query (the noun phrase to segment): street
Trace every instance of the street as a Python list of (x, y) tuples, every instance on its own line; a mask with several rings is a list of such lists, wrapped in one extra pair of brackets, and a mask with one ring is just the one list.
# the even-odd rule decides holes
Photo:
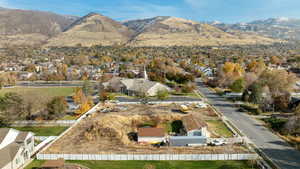
[(251, 142), (257, 146), (260, 150), (278, 166), (282, 169), (300, 169), (300, 152), (295, 149), (283, 140), (274, 134), (268, 129), (266, 127), (262, 126), (260, 122), (254, 119), (250, 116), (243, 112), (239, 112), (233, 103), (229, 102), (224, 98), (216, 94), (208, 89), (203, 83), (199, 81), (197, 85), (200, 92), (207, 98), (208, 102), (218, 110), (223, 113), (226, 118), (232, 123), (244, 134), (249, 138)]

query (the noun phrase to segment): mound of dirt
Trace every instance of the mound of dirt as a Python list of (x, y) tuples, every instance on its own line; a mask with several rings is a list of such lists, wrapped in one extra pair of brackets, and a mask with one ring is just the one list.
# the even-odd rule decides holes
[(151, 115), (141, 115), (127, 116), (119, 115), (105, 114), (98, 120), (96, 120), (89, 125), (82, 133), (82, 137), (88, 141), (95, 141), (100, 140), (107, 139), (111, 141), (116, 141), (120, 144), (130, 145), (131, 144), (136, 144), (131, 141), (130, 141), (128, 137), (128, 133), (135, 132), (137, 131), (138, 126), (145, 123), (151, 121), (157, 123), (154, 125), (160, 125), (161, 123), (170, 122), (181, 119), (183, 115), (173, 114), (169, 114), (157, 115), (159, 114)]

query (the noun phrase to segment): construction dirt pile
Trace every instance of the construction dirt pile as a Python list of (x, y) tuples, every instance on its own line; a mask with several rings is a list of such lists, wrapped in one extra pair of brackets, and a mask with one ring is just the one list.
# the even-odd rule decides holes
[(165, 146), (158, 148), (154, 147), (151, 145), (145, 145), (139, 144), (130, 137), (129, 136), (130, 133), (136, 133), (139, 126), (143, 126), (146, 124), (156, 127), (161, 127), (174, 121), (183, 119), (181, 118), (187, 115), (180, 113), (175, 113), (169, 110), (165, 107), (152, 107), (152, 109), (141, 106), (128, 106), (126, 110), (122, 111), (101, 113), (97, 113), (83, 120), (62, 137), (52, 144), (44, 153), (65, 154), (106, 154), (110, 153), (121, 154), (142, 154), (147, 153), (151, 154), (178, 153), (191, 153), (201, 154), (214, 153), (221, 153), (225, 151), (228, 153), (247, 152), (247, 151), (244, 147), (232, 145), (228, 146), (212, 147), (207, 146), (201, 147), (171, 147)]

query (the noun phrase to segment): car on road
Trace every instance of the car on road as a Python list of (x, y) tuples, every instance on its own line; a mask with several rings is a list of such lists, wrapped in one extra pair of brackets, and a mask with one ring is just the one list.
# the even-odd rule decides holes
[(210, 146), (222, 146), (228, 144), (224, 141), (222, 140), (214, 140), (209, 143), (207, 144)]
[(203, 103), (198, 103), (198, 105), (197, 103), (195, 107), (198, 108), (207, 108), (207, 104)]

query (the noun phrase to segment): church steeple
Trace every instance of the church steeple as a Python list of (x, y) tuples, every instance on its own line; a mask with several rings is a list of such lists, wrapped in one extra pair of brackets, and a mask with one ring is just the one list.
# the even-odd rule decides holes
[(148, 80), (148, 75), (146, 70), (146, 66), (144, 64), (144, 80)]

